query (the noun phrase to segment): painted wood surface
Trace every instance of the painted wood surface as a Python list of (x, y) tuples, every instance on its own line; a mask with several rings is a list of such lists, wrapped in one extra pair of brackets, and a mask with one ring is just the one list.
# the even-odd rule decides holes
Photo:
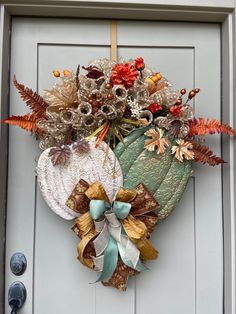
[[(28, 260), (28, 269), (21, 279), (27, 287), (28, 297), (23, 314), (75, 313), (82, 311), (86, 313), (109, 314), (112, 308), (114, 313), (134, 314), (155, 313), (165, 314), (180, 313), (189, 314), (222, 313), (223, 288), (222, 217), (221, 174), (220, 168), (195, 167), (196, 171), (190, 181), (186, 192), (178, 207), (168, 220), (158, 227), (152, 238), (160, 253), (159, 259), (149, 264), (150, 270), (136, 278), (131, 279), (127, 292), (123, 293), (97, 285), (88, 284), (96, 279), (95, 274), (81, 266), (76, 259), (76, 250), (77, 238), (70, 229), (71, 224), (60, 219), (48, 209), (37, 188), (34, 170), (39, 152), (37, 145), (32, 137), (20, 130), (11, 127), (9, 146), (8, 210), (7, 233), (6, 288), (15, 279), (8, 269), (10, 255), (16, 251), (24, 252)], [(202, 91), (195, 103), (196, 115), (220, 118), (220, 26), (215, 24), (148, 22), (134, 22), (120, 21), (118, 25), (118, 55), (125, 58), (144, 56), (146, 63), (154, 69), (159, 70), (179, 88), (201, 87)], [(53, 84), (55, 80), (51, 75), (52, 69), (76, 68), (77, 63), (84, 64), (96, 57), (110, 57), (110, 21), (14, 18), (12, 33), (11, 75), (16, 74), (19, 81), (39, 91)], [(11, 86), (11, 114), (21, 114), (27, 111), (15, 91)], [(209, 140), (214, 151), (220, 154), (220, 140), (217, 136)]]

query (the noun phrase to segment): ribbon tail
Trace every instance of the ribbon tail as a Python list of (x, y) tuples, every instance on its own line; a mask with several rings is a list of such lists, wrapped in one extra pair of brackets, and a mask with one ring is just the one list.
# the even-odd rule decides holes
[(147, 269), (142, 263), (140, 260), (139, 255), (140, 257), (140, 253), (136, 246), (127, 238), (127, 236), (122, 235), (122, 241), (121, 243), (117, 243), (120, 256), (124, 264), (125, 264), (129, 267), (136, 270), (136, 271), (141, 272)]
[(82, 238), (77, 247), (78, 254), (78, 258), (81, 262), (81, 263), (90, 268), (93, 269), (94, 264), (92, 258), (92, 256), (87, 257), (84, 253), (91, 240), (95, 237), (96, 237), (97, 233), (94, 229), (93, 231), (92, 231), (84, 237)]
[(102, 272), (96, 282), (109, 280), (112, 276), (117, 266), (118, 258), (118, 247), (116, 242), (110, 235), (109, 241), (104, 253), (104, 257), (103, 268)]

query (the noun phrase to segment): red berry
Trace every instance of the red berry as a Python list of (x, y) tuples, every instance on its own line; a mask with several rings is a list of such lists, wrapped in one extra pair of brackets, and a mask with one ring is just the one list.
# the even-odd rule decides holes
[(174, 117), (178, 116), (182, 113), (183, 109), (183, 107), (181, 104), (180, 106), (176, 105), (174, 106), (173, 106), (169, 109), (171, 113)]
[(149, 110), (153, 113), (157, 113), (157, 112), (162, 110), (163, 109), (161, 105), (157, 103), (154, 103), (150, 105), (146, 108)]
[(180, 92), (182, 95), (186, 94), (186, 89), (184, 88), (183, 89), (182, 88)]

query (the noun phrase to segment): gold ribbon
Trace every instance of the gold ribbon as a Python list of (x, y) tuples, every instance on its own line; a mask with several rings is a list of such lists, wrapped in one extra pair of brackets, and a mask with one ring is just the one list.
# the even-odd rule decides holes
[[(127, 235), (136, 246), (140, 252), (140, 257), (142, 261), (157, 259), (158, 253), (154, 247), (148, 239), (149, 235), (152, 231), (157, 222), (158, 218), (155, 212), (154, 212), (158, 205), (155, 199), (143, 184), (139, 184), (134, 190), (129, 190), (122, 187), (118, 192), (115, 200), (117, 201), (129, 203), (131, 204), (131, 210), (128, 216), (124, 219), (120, 221)], [(67, 200), (66, 205), (77, 213), (81, 213), (81, 216), (77, 219), (75, 224), (72, 228), (75, 233), (81, 238), (77, 248), (78, 252), (78, 259), (86, 266), (92, 269), (94, 265), (92, 257), (95, 256), (93, 241), (96, 237), (98, 233), (96, 232), (94, 222), (89, 213), (89, 200), (102, 200), (108, 203), (110, 203), (106, 193), (101, 183), (99, 182), (95, 182), (90, 185), (83, 180), (80, 180)], [(145, 221), (149, 221), (149, 224), (145, 225)]]

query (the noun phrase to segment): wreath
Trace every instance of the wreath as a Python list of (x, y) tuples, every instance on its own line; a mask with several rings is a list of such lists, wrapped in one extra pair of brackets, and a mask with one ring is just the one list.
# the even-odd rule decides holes
[(201, 91), (198, 87), (188, 92), (183, 88), (178, 92), (162, 74), (146, 68), (143, 58), (139, 57), (134, 60), (121, 60), (117, 62), (105, 59), (97, 59), (89, 63), (87, 67), (78, 66), (76, 72), (64, 70), (62, 75), (57, 69), (52, 74), (61, 81), (48, 90), (44, 90), (43, 97), (18, 82), (14, 75), (13, 82), (21, 97), (32, 112), (22, 116), (12, 116), (4, 120), (5, 123), (18, 126), (34, 134), (39, 142), (39, 147), (43, 151), (39, 158), (37, 168), (38, 182), (44, 198), (51, 209), (64, 219), (73, 220), (73, 230), (80, 239), (77, 249), (79, 262), (99, 273), (98, 280), (107, 286), (112, 286), (122, 290), (126, 289), (129, 276), (136, 275), (146, 269), (146, 261), (156, 259), (159, 254), (151, 242), (150, 237), (157, 224), (169, 216), (181, 198), (192, 171), (192, 161), (215, 166), (225, 162), (214, 154), (202, 141), (203, 136), (207, 134), (221, 133), (236, 136), (236, 132), (228, 125), (214, 119), (195, 118), (191, 101)]

